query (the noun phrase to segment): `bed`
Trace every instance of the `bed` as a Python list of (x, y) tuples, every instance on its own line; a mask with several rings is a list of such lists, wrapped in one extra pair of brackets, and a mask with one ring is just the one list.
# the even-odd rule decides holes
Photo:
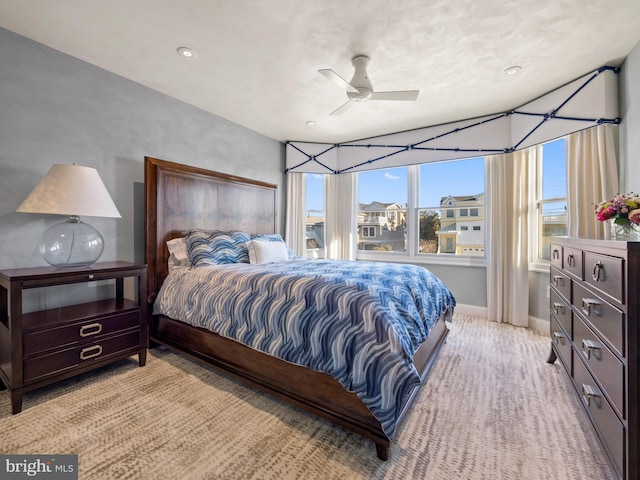
[[(369, 329), (367, 335), (390, 345), (390, 353), (378, 345), (367, 350), (367, 357), (358, 346), (362, 335), (358, 322), (372, 324), (393, 310), (392, 316), (406, 315), (384, 299), (408, 283), (412, 285), (438, 281), (424, 268), (411, 266), (413, 273), (405, 279), (397, 272), (386, 274), (387, 267), (375, 262), (343, 262), (295, 258), (289, 250), (286, 261), (256, 264), (246, 262), (190, 268), (171, 268), (167, 241), (182, 241), (185, 232), (250, 232), (255, 246), (267, 247), (261, 240), (277, 238), (278, 188), (274, 185), (153, 158), (145, 156), (145, 220), (151, 343), (188, 355), (296, 406), (373, 440), (379, 459), (387, 461), (394, 432), (410, 411), (412, 403), (431, 370), (448, 333), (446, 322), (451, 319), (455, 302), (449, 291), (440, 294), (437, 309), (424, 297), (421, 302), (429, 305), (431, 320), (397, 339), (395, 327)], [(266, 327), (253, 325), (264, 309), (266, 322), (295, 315), (282, 312), (284, 298), (293, 299), (301, 318), (312, 318), (318, 336), (333, 330), (341, 323), (351, 322), (348, 335), (344, 332), (315, 342), (332, 344), (339, 355), (349, 351), (349, 364), (386, 365), (389, 357), (409, 357), (409, 363), (386, 368), (377, 381), (369, 371), (356, 380), (345, 365), (345, 358), (338, 361), (324, 354), (310, 355), (313, 348), (297, 329), (280, 335), (298, 340), (298, 348), (283, 348), (281, 340), (265, 341), (266, 335), (246, 334), (248, 327), (261, 329)], [(199, 290), (208, 292), (206, 300), (191, 301), (191, 310), (181, 310), (180, 302), (169, 303), (176, 299), (193, 299), (193, 291), (181, 291), (188, 278)], [(255, 284), (255, 296), (268, 291), (266, 307), (255, 308), (255, 298), (248, 298), (244, 307), (242, 290), (227, 294), (234, 285), (242, 285), (246, 293)], [(336, 296), (336, 308), (325, 304), (324, 299)], [(398, 372), (400, 380), (388, 381), (389, 371)], [(332, 280), (320, 286), (316, 283), (326, 276)], [(245, 327), (238, 327), (228, 322), (239, 319)], [(356, 278), (355, 265), (363, 269), (362, 275)], [(372, 300), (372, 289), (381, 300)], [(344, 341), (348, 348), (335, 348)], [(239, 332), (245, 335), (234, 338), (232, 333)], [(403, 293), (415, 298), (417, 293)]]

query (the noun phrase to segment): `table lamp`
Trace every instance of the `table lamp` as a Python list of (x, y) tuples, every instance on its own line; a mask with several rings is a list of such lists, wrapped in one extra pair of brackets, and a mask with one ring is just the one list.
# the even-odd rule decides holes
[(44, 232), (40, 245), (40, 251), (46, 262), (55, 267), (70, 267), (87, 266), (98, 260), (104, 249), (104, 239), (98, 230), (80, 220), (80, 216), (122, 218), (109, 194), (96, 169), (75, 164), (71, 165), (55, 164), (50, 169), (47, 174), (18, 208), (16, 212), (68, 215), (67, 221), (52, 226)]

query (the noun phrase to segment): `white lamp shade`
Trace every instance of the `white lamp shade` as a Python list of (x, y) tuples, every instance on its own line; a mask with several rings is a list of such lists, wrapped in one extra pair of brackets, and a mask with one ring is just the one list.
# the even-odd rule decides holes
[(46, 175), (17, 209), (17, 212), (49, 214), (57, 214), (75, 216), (88, 216), (121, 218), (120, 214), (95, 168), (75, 165), (54, 164)]

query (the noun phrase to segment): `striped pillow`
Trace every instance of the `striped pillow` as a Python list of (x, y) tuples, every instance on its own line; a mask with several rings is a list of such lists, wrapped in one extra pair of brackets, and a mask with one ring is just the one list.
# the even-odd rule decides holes
[(184, 233), (186, 240), (189, 258), (192, 266), (211, 265), (238, 263), (249, 263), (249, 256), (245, 243), (251, 239), (248, 233), (240, 231), (223, 231), (189, 230)]

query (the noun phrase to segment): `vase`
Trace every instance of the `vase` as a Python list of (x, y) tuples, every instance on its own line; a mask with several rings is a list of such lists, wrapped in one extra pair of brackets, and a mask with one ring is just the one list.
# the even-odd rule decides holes
[(621, 225), (611, 221), (611, 238), (615, 240), (630, 241), (640, 241), (640, 225), (632, 223), (623, 224)]

